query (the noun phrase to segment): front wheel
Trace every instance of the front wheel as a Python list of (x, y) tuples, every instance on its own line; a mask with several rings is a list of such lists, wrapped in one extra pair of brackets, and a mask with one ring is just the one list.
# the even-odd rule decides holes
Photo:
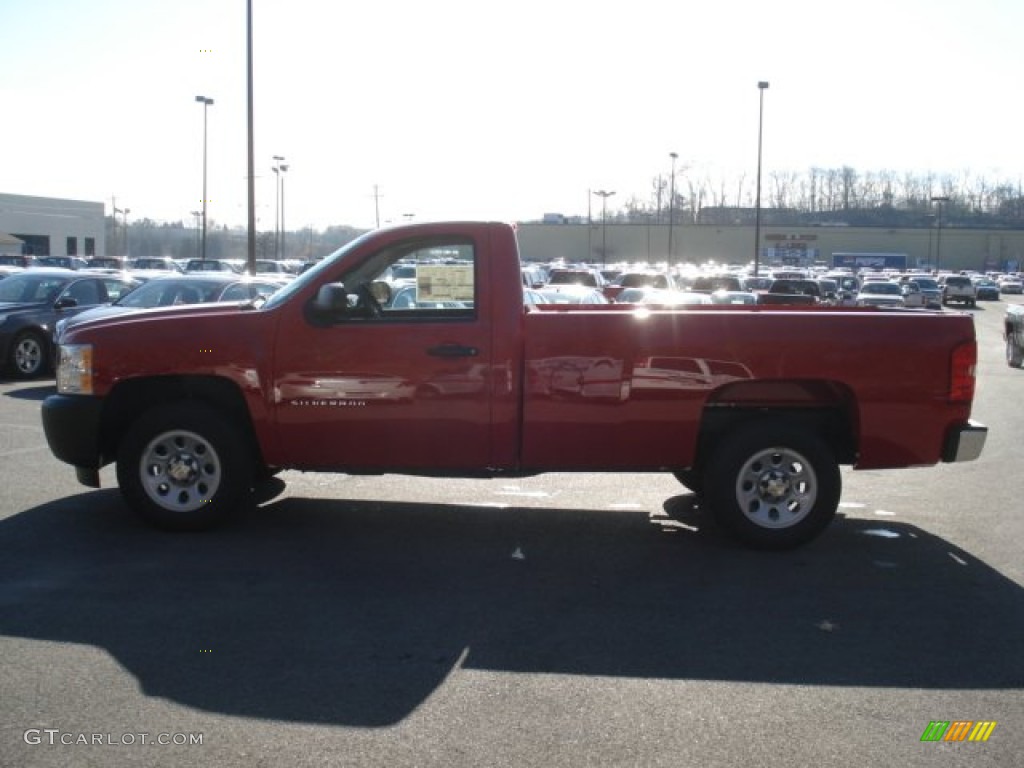
[(827, 444), (810, 432), (779, 422), (761, 422), (741, 428), (725, 437), (707, 464), (704, 487), (706, 501), (719, 523), (747, 545), (763, 549), (789, 549), (808, 542), (821, 533), (835, 517), (841, 491), (841, 478), (838, 464)]
[(44, 338), (37, 331), (25, 331), (16, 336), (11, 346), (8, 360), (11, 371), (18, 379), (29, 379), (38, 376), (44, 372), (47, 366), (47, 346)]
[(164, 530), (201, 530), (213, 527), (250, 501), (254, 474), (251, 451), (236, 426), (205, 404), (179, 402), (147, 411), (130, 427), (121, 444), (117, 459), (117, 477), (121, 492), (129, 506), (147, 522)]

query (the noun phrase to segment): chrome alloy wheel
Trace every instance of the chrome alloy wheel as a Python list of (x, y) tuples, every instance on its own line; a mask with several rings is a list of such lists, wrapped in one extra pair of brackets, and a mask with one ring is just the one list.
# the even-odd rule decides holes
[(220, 486), (222, 479), (221, 461), (211, 443), (197, 433), (180, 430), (173, 430), (160, 434), (147, 445), (139, 465), (141, 485), (147, 496), (157, 505), (173, 512), (191, 512), (210, 502)]
[(749, 521), (760, 527), (770, 529), (783, 529), (795, 525), (804, 519), (814, 508), (819, 489), (817, 477), (811, 464), (803, 455), (789, 448), (772, 446), (753, 455), (745, 462), (736, 478), (735, 492), (738, 506)]
[(14, 363), (17, 370), (21, 375), (28, 376), (34, 375), (39, 372), (43, 361), (43, 348), (36, 336), (28, 335), (17, 341), (14, 351)]

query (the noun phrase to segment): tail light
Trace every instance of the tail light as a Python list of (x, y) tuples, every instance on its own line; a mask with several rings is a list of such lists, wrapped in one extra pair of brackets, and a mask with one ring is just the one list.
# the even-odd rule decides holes
[(975, 390), (976, 376), (977, 352), (976, 342), (972, 341), (964, 342), (955, 347), (951, 356), (951, 368), (949, 398), (950, 402), (963, 402), (970, 403), (973, 399)]

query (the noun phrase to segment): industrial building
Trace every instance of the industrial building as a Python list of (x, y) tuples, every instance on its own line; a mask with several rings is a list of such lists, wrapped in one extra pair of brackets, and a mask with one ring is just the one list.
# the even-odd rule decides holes
[(77, 256), (87, 258), (106, 254), (104, 203), (96, 202), (7, 194), (0, 193), (0, 254), (19, 254), (39, 256)]

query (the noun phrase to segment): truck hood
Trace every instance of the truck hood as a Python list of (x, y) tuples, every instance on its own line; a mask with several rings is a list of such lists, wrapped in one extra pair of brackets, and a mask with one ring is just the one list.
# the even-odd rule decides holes
[(133, 324), (139, 322), (167, 322), (172, 323), (182, 318), (199, 319), (205, 316), (214, 317), (257, 311), (254, 305), (248, 301), (238, 302), (208, 303), (144, 309), (111, 305), (94, 308), (68, 319), (67, 323), (60, 327), (58, 342), (74, 342), (74, 336), (80, 333), (90, 332), (121, 324)]

